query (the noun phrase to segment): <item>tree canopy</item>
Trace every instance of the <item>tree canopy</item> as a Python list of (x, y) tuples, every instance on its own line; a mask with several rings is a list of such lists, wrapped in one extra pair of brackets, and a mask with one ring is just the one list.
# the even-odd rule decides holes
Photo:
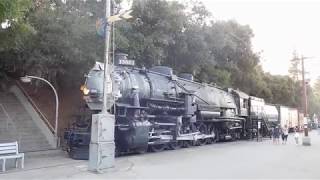
[[(187, 72), (193, 74), (197, 81), (216, 84), (222, 87), (231, 87), (242, 90), (248, 94), (264, 98), (270, 103), (281, 104), (296, 107), (301, 107), (301, 84), (298, 79), (287, 76), (276, 76), (264, 72), (260, 64), (260, 54), (252, 49), (252, 40), (254, 33), (249, 25), (242, 25), (234, 21), (211, 20), (215, 12), (210, 13), (200, 1), (187, 1), (183, 3), (177, 1), (155, 0), (134, 0), (132, 8), (133, 19), (126, 21), (119, 21), (114, 24), (114, 49), (119, 52), (128, 53), (129, 57), (135, 60), (138, 66), (150, 67), (156, 65), (166, 65), (171, 67), (178, 73)], [(57, 86), (74, 85), (78, 86), (81, 82), (83, 75), (94, 62), (103, 60), (104, 39), (96, 34), (96, 20), (104, 16), (104, 1), (89, 1), (67, 0), (65, 4), (59, 0), (1, 0), (0, 5), (0, 22), (10, 21), (11, 27), (0, 30), (0, 68), (21, 73), (33, 74), (47, 78)], [(316, 99), (320, 93), (315, 89), (309, 88), (310, 112), (319, 112), (318, 106), (320, 98)], [(296, 61), (292, 61), (294, 66), (290, 69), (290, 73), (297, 73)]]

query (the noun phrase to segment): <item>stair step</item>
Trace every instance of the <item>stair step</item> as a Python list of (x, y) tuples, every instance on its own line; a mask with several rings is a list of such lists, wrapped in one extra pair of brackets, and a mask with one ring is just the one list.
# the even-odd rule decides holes
[(48, 143), (44, 142), (27, 142), (19, 141), (20, 146), (25, 147), (50, 147), (50, 145)]
[(18, 151), (22, 152), (26, 152), (37, 151), (41, 151), (45, 150), (54, 149), (50, 146), (41, 146), (37, 145), (39, 146), (24, 145), (20, 145), (19, 149), (21, 149)]
[[(10, 93), (4, 93), (0, 92), (0, 103), (5, 107), (6, 114), (0, 107), (0, 143), (7, 142), (18, 141), (20, 147), (21, 152), (33, 151), (53, 149), (49, 143), (44, 135), (33, 120), (27, 111), (14, 94)], [(8, 113), (10, 118), (7, 117), (6, 113)]]

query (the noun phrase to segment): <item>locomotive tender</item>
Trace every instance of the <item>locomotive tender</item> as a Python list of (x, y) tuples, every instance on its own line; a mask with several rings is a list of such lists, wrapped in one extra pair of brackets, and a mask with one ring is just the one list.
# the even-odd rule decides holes
[[(110, 102), (110, 112), (114, 114), (116, 119), (115, 132), (116, 153), (143, 152), (150, 150), (154, 152), (162, 151), (166, 148), (172, 149), (176, 149), (193, 145), (200, 145), (209, 144), (223, 140), (236, 140), (236, 139), (253, 137), (258, 132), (258, 120), (262, 125), (261, 132), (263, 136), (269, 133), (268, 117), (264, 111), (265, 104), (263, 99), (250, 96), (245, 93), (238, 90), (230, 89), (225, 90), (216, 86), (203, 83), (194, 82), (192, 75), (184, 73), (176, 76), (171, 68), (162, 66), (157, 66), (147, 70), (147, 69), (118, 64), (113, 67), (109, 67), (112, 71), (110, 79), (112, 80), (112, 90), (109, 88)], [(103, 64), (98, 63), (92, 68), (87, 76), (85, 84), (82, 88), (86, 104), (91, 113), (98, 113), (102, 108), (103, 76)], [(69, 149), (70, 156), (75, 159), (88, 159), (87, 152), (90, 141), (90, 119), (85, 123), (77, 123), (75, 127), (65, 132), (65, 136)], [(130, 62), (125, 55), (121, 54), (116, 56), (116, 62)]]

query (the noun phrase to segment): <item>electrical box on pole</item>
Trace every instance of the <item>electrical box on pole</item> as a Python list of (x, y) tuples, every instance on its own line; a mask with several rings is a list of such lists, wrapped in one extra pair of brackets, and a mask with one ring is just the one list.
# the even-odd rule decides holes
[(100, 113), (102, 114), (96, 114), (92, 115), (91, 138), (89, 150), (89, 170), (92, 171), (100, 172), (106, 169), (111, 168), (114, 166), (115, 149), (114, 138), (114, 127), (115, 121), (114, 116), (108, 113), (103, 113), (105, 114)]

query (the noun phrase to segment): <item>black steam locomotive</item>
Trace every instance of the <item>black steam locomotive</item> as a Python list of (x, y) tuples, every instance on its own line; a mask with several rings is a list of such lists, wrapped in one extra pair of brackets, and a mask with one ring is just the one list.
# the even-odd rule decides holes
[[(113, 89), (109, 100), (114, 99), (110, 108), (110, 112), (114, 114), (116, 119), (115, 130), (115, 135), (116, 151), (118, 154), (131, 152), (145, 152), (148, 150), (155, 152), (161, 151), (165, 149), (176, 149), (196, 145), (210, 144), (217, 141), (234, 140), (245, 138), (251, 138), (255, 136), (259, 133), (264, 136), (269, 134), (270, 129), (268, 121), (268, 117), (263, 109), (265, 105), (264, 100), (259, 98), (250, 96), (245, 93), (238, 90), (230, 89), (225, 90), (213, 85), (195, 82), (192, 75), (184, 73), (176, 76), (171, 68), (162, 66), (157, 66), (150, 69), (138, 68), (126, 65), (132, 63), (125, 55), (121, 54), (116, 56), (118, 64), (111, 69), (113, 69), (111, 77)], [(87, 76), (86, 81), (82, 89), (87, 107), (88, 117), (77, 121), (74, 126), (65, 132), (65, 139), (67, 143), (70, 156), (76, 159), (88, 159), (87, 153), (90, 141), (90, 119), (92, 113), (98, 113), (102, 107), (103, 75), (103, 64), (98, 63), (91, 70)]]

